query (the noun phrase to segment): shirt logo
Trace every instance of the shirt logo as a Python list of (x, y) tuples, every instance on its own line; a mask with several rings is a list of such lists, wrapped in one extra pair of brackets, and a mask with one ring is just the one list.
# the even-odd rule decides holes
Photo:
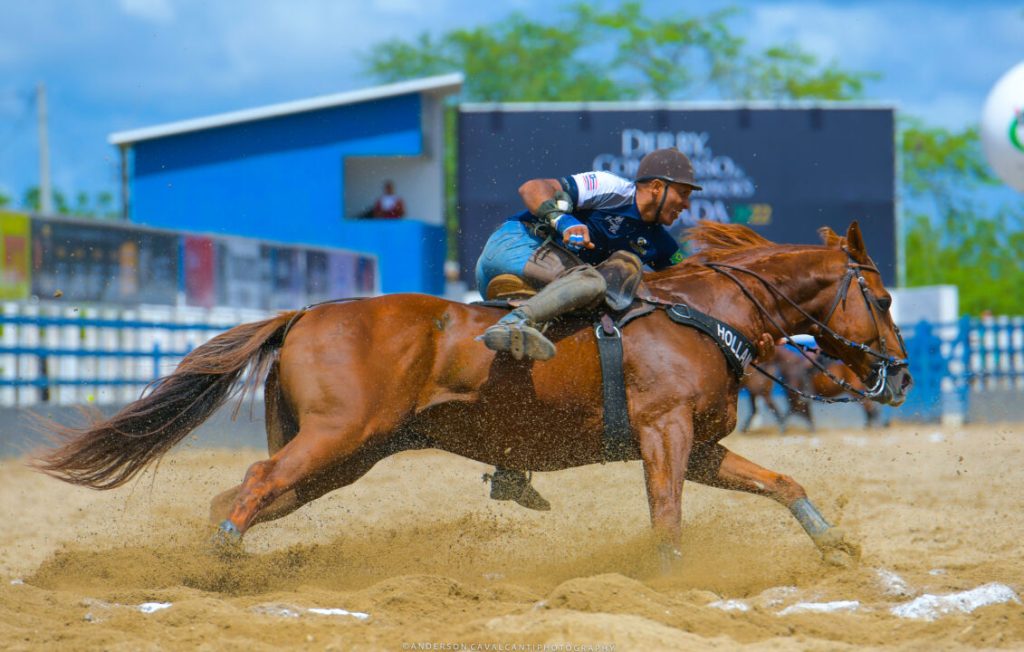
[(609, 233), (613, 234), (617, 234), (621, 226), (625, 219), (623, 216), (609, 216), (606, 218), (606, 222)]
[(585, 189), (589, 191), (593, 191), (597, 189), (598, 182), (597, 181), (597, 175), (592, 173), (584, 175), (584, 185)]

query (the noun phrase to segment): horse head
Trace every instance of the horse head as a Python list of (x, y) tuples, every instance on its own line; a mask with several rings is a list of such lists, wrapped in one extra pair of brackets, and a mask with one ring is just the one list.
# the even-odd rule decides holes
[(861, 380), (865, 387), (864, 396), (878, 402), (898, 406), (904, 402), (913, 381), (908, 369), (904, 342), (889, 310), (893, 299), (884, 287), (880, 273), (868, 254), (858, 223), (854, 221), (850, 225), (845, 236), (840, 236), (826, 226), (819, 230), (826, 247), (842, 252), (827, 272), (828, 278), (834, 278), (833, 282), (820, 296), (833, 298), (822, 304), (823, 310), (810, 330), (826, 353), (843, 361)]

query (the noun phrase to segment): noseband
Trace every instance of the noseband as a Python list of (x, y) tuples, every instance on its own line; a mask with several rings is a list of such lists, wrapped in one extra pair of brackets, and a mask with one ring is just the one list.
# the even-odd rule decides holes
[[(787, 296), (774, 284), (759, 274), (744, 268), (722, 263), (704, 263), (704, 266), (731, 279), (761, 313), (803, 357), (840, 387), (861, 398), (830, 398), (806, 393), (793, 387), (755, 363), (753, 367), (786, 389), (806, 398), (827, 403), (851, 402), (862, 399), (875, 399), (883, 393), (890, 370), (908, 366), (905, 344), (898, 326), (893, 324), (899, 347), (900, 358), (890, 355), (886, 340), (880, 329), (876, 313), (881, 314), (885, 312), (868, 289), (863, 270), (879, 273), (876, 267), (855, 261), (850, 251), (844, 247), (843, 251), (848, 255), (847, 270), (840, 284), (837, 294), (823, 320), (818, 320)], [(841, 344), (862, 352), (877, 361), (871, 367), (876, 377), (873, 383), (863, 391), (857, 389), (844, 380), (837, 377), (807, 352), (809, 348), (796, 342), (777, 321), (769, 310), (750, 291), (733, 272), (740, 272), (754, 277), (774, 295), (796, 309), (802, 316)], [(877, 351), (863, 343), (855, 342), (841, 335), (828, 325), (841, 302), (845, 309), (849, 288), (855, 278), (872, 320), (882, 352)]]

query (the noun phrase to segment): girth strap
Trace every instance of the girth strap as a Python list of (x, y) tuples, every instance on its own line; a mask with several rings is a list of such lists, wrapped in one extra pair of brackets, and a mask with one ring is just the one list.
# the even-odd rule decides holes
[(595, 330), (602, 372), (603, 415), (604, 427), (603, 440), (605, 461), (621, 461), (634, 459), (640, 454), (633, 437), (629, 416), (623, 368), (623, 352), (621, 330), (606, 313), (595, 326)]

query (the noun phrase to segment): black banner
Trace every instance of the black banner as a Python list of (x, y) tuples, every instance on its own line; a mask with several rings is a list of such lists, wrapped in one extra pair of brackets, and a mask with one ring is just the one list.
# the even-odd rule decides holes
[(699, 219), (748, 224), (767, 238), (782, 243), (818, 243), (817, 228), (827, 224), (842, 235), (851, 221), (859, 219), (869, 251), (890, 285), (896, 277), (895, 200), (895, 116), (892, 108), (757, 108), (589, 110), (533, 110), (507, 105), (504, 110), (470, 106), (460, 109), (459, 138), (459, 254), (463, 278), (474, 285), (472, 270), (489, 234), (508, 216), (524, 209), (516, 188), (531, 178), (553, 178), (596, 169), (632, 178), (643, 154), (662, 147), (677, 147), (691, 158), (704, 191), (694, 194), (691, 210), (684, 213), (671, 230), (676, 236)]

